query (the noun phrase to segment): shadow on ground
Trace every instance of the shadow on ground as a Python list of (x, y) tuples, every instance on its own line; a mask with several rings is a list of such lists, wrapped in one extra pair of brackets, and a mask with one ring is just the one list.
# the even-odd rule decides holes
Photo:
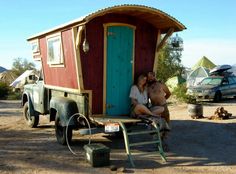
[[(170, 151), (166, 154), (168, 162), (164, 165), (154, 145), (149, 145), (142, 147), (136, 147), (131, 149), (134, 155), (133, 157), (137, 169), (150, 169), (166, 167), (185, 166), (231, 166), (236, 164), (236, 136), (235, 115), (228, 121), (207, 121), (203, 119), (193, 120), (174, 120), (171, 122), (172, 128), (168, 141)], [(50, 125), (40, 125), (39, 128), (32, 129), (22, 126), (20, 130), (18, 125), (17, 129), (9, 127), (5, 129), (0, 128), (0, 172), (14, 172), (35, 170), (34, 173), (53, 170), (68, 173), (66, 172), (97, 173), (103, 173), (110, 172), (109, 167), (96, 168), (92, 168), (89, 164), (85, 162), (85, 154), (82, 146), (88, 143), (88, 136), (84, 136), (78, 135), (78, 132), (74, 132), (74, 139), (71, 145), (72, 149), (76, 152), (76, 156), (72, 155), (66, 146), (59, 145), (56, 141), (54, 130), (54, 126)], [(101, 135), (92, 136), (92, 143), (101, 143), (111, 148), (111, 164), (121, 167), (131, 168), (126, 156), (124, 145), (123, 138), (119, 136), (109, 135)], [(150, 139), (152, 135), (133, 137), (132, 140), (142, 139), (142, 141)], [(125, 172), (128, 173), (134, 173), (133, 168)]]
[[(172, 123), (172, 131), (168, 141), (171, 150), (167, 154), (168, 163), (162, 164), (161, 160), (156, 150), (156, 146), (149, 146), (132, 148), (134, 155), (134, 161), (137, 169), (149, 169), (170, 166), (227, 166), (236, 164), (236, 151), (236, 128), (235, 123), (221, 123), (203, 122), (200, 120), (174, 120)], [(76, 137), (71, 146), (76, 152), (78, 156), (73, 156), (66, 146), (59, 145), (55, 139), (53, 126), (44, 128), (42, 127), (31, 131), (25, 130), (18, 131), (12, 130), (1, 130), (1, 140), (0, 145), (1, 151), (0, 158), (1, 164), (0, 168), (12, 171), (19, 169), (20, 164), (24, 164), (36, 166), (39, 168), (49, 169), (54, 168), (61, 171), (76, 172), (74, 171), (86, 172), (89, 168), (90, 172), (95, 169), (91, 168), (85, 161), (83, 146), (88, 143), (88, 137)], [(123, 138), (114, 136), (102, 136), (100, 137), (92, 137), (92, 143), (101, 143), (111, 148), (111, 164), (117, 165), (119, 167), (131, 167), (127, 160), (125, 153)], [(148, 139), (147, 135), (146, 136), (133, 137), (133, 141), (138, 138)], [(140, 153), (148, 152), (149, 153), (140, 155)], [(19, 164), (15, 166), (11, 164)], [(14, 163), (9, 163), (9, 161)]]

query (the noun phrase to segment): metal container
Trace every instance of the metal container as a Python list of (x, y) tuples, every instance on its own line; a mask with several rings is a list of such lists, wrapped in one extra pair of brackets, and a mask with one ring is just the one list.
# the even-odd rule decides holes
[(188, 112), (189, 116), (191, 116), (193, 118), (202, 118), (203, 116), (203, 106), (200, 104), (188, 104)]
[(94, 144), (89, 144), (84, 146), (84, 149), (86, 153), (85, 156), (87, 161), (94, 167), (99, 167), (106, 166), (110, 164), (110, 149), (104, 145), (99, 143), (92, 143)]

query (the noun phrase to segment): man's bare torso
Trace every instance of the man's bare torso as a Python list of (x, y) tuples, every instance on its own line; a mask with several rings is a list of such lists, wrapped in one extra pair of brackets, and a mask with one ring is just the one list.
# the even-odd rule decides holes
[(162, 87), (162, 84), (160, 82), (156, 81), (157, 82), (154, 82), (148, 86), (148, 94), (150, 99), (152, 103), (152, 105), (157, 106), (163, 105), (166, 104), (166, 100), (165, 95), (166, 95)]

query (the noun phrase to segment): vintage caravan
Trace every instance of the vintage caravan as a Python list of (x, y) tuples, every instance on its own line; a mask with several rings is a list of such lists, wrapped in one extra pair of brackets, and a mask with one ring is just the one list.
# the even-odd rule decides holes
[[(121, 5), (102, 9), (65, 24), (35, 35), (27, 39), (32, 44), (33, 58), (42, 62), (42, 80), (33, 85), (26, 85), (23, 96), (24, 112), (26, 119), (32, 128), (38, 125), (39, 115), (50, 114), (50, 122), (55, 120), (57, 141), (65, 145), (65, 135), (71, 139), (71, 133), (65, 134), (65, 128), (69, 119), (73, 114), (78, 113), (85, 115), (93, 125), (103, 125), (105, 121), (101, 118), (109, 118), (110, 121), (117, 119), (120, 124), (128, 122), (135, 122), (135, 119), (128, 118), (130, 109), (129, 91), (136, 75), (140, 73), (154, 70), (158, 72), (156, 66), (158, 59), (158, 52), (172, 33), (184, 30), (185, 26), (171, 16), (157, 9), (145, 6), (137, 5)], [(72, 130), (74, 124), (73, 119), (69, 124)]]

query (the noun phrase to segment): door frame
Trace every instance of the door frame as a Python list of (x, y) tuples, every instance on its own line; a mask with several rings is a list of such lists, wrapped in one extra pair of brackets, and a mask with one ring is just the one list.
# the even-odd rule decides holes
[(108, 27), (115, 26), (124, 26), (129, 27), (133, 29), (133, 55), (132, 60), (133, 58), (132, 73), (132, 80), (134, 80), (134, 73), (135, 57), (135, 34), (136, 26), (124, 23), (105, 23), (104, 25), (103, 23), (104, 31), (104, 54), (103, 76), (103, 113), (105, 116), (106, 112), (106, 94), (107, 88), (106, 90), (107, 80), (107, 33)]

